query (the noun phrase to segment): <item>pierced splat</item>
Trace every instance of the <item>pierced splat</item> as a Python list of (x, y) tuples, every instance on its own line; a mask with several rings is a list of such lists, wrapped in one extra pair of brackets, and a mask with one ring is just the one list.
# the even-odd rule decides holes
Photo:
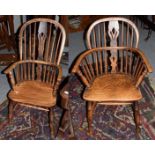
[[(112, 47), (116, 47), (117, 45), (117, 40), (119, 33), (119, 25), (118, 21), (109, 21), (108, 29), (108, 33), (110, 38), (110, 46)], [(116, 72), (117, 62), (117, 51), (118, 50), (115, 49), (111, 50), (111, 54), (110, 58), (112, 70), (111, 72)]]
[(112, 70), (111, 71), (112, 73), (116, 73), (117, 69), (116, 71), (117, 65), (117, 59), (114, 57), (110, 57), (111, 64)]
[(118, 21), (109, 21), (108, 29), (108, 33), (111, 41), (110, 44), (112, 47), (115, 46), (117, 46), (117, 40), (119, 33), (119, 25)]
[[(43, 60), (44, 55), (45, 43), (47, 36), (47, 23), (43, 22), (40, 22), (38, 32), (38, 39), (39, 43), (38, 50), (38, 60)], [(37, 75), (37, 79), (40, 80), (41, 78), (41, 74), (42, 70), (41, 65), (38, 65)]]
[(39, 42), (38, 51), (38, 59), (42, 59), (41, 60), (43, 59), (43, 55), (45, 47), (45, 43), (47, 36), (47, 23), (43, 22), (40, 22), (38, 32), (38, 38)]

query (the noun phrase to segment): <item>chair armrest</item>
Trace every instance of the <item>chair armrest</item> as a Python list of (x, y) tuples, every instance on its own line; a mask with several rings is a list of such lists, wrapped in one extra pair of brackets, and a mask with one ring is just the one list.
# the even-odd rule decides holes
[(37, 80), (47, 83), (49, 83), (54, 89), (55, 85), (59, 85), (57, 83), (61, 81), (62, 74), (62, 70), (61, 67), (56, 65), (49, 62), (42, 61), (38, 60), (24, 60), (22, 61), (18, 61), (14, 63), (5, 70), (4, 71), (5, 74), (9, 74), (8, 75), (12, 88), (17, 84), (24, 80)]
[(153, 72), (153, 68), (151, 64), (149, 62), (143, 51), (142, 51), (138, 49), (137, 50), (138, 52), (141, 56), (146, 66), (149, 73), (152, 73)]
[[(144, 65), (145, 65), (145, 69), (142, 71), (140, 71), (142, 72), (137, 75), (139, 76), (136, 76), (136, 87), (140, 87), (139, 86), (143, 80), (145, 76), (149, 73), (152, 73), (153, 71), (153, 69), (147, 58), (144, 53), (143, 51), (142, 53), (142, 51), (138, 49), (133, 49), (136, 50), (137, 54), (138, 53), (142, 60)], [(137, 70), (138, 72), (138, 69)]]
[(9, 74), (19, 63), (20, 65), (20, 61), (18, 61), (12, 64), (3, 71), (4, 74)]
[[(12, 64), (6, 69), (3, 71), (5, 75), (6, 74), (7, 74), (11, 71), (18, 65), (26, 63), (34, 63), (44, 65), (50, 65), (54, 66), (54, 64), (52, 64), (52, 63), (39, 60), (20, 60), (22, 61), (18, 61)], [(59, 67), (58, 66), (58, 68), (59, 68)]]

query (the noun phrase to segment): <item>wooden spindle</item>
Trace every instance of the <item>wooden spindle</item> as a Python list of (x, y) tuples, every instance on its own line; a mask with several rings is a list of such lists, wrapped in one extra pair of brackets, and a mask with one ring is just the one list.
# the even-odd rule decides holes
[(88, 87), (90, 87), (90, 85), (87, 79), (85, 78), (80, 70), (78, 70), (77, 73), (82, 80), (84, 84)]
[(55, 86), (56, 78), (56, 71), (54, 67), (53, 69), (53, 75), (52, 84), (53, 88)]
[(28, 52), (28, 60), (31, 60), (31, 55), (32, 53), (31, 54), (32, 50), (31, 52), (32, 46), (32, 41), (31, 43), (32, 38), (31, 33), (31, 25), (29, 25), (29, 45), (28, 49), (29, 47)]
[(104, 53), (104, 57), (105, 69), (105, 73), (109, 72), (108, 71), (108, 65), (107, 61), (108, 55), (106, 54), (108, 54), (106, 50)]
[(133, 59), (132, 52), (130, 53), (129, 62), (129, 73), (132, 74), (132, 67)]
[(98, 68), (98, 63), (97, 52), (95, 52), (94, 55), (95, 65), (94, 63), (95, 67), (95, 70), (97, 77), (99, 73)]
[(51, 37), (51, 33), (52, 25), (50, 25), (48, 31), (47, 36), (48, 34), (47, 38), (45, 51), (44, 56), (44, 60), (46, 61), (50, 61), (48, 59), (50, 52), (50, 47)]
[(129, 24), (127, 24), (127, 31), (126, 38), (127, 36), (126, 41), (126, 47), (130, 46), (129, 45)]
[(137, 81), (136, 86), (137, 88), (139, 86), (142, 81), (144, 77), (147, 73), (147, 69), (145, 69), (142, 74)]
[(103, 62), (102, 51), (99, 51), (100, 55), (100, 59), (99, 63), (100, 69), (100, 75), (102, 75), (103, 71)]
[[(26, 58), (27, 49), (27, 45), (26, 47), (27, 41), (26, 37), (27, 39), (26, 33), (26, 29), (24, 32), (24, 60), (26, 60), (27, 56)], [(26, 65), (24, 62), (23, 66), (23, 70), (24, 80), (27, 80), (27, 71), (26, 68), (27, 70)]]
[(25, 28), (24, 35), (24, 50), (23, 55), (24, 53), (23, 58), (25, 61), (26, 59), (27, 48), (26, 44), (27, 46), (27, 39), (25, 38), (27, 38), (26, 34), (26, 30)]
[(47, 66), (46, 70), (47, 68), (46, 77), (46, 83), (49, 83), (50, 81), (50, 68), (52, 67), (48, 66)]
[(93, 34), (93, 44), (94, 44), (93, 48), (96, 48), (97, 47), (96, 42), (96, 38), (95, 29), (92, 30)]
[[(36, 23), (34, 23), (34, 29), (32, 37), (32, 56), (31, 54), (32, 58), (30, 59), (35, 60), (35, 55), (36, 49), (35, 51), (36, 47), (35, 48), (36, 44)], [(35, 65), (36, 64), (32, 63), (32, 80), (34, 80), (35, 71), (35, 67), (34, 69)]]
[(139, 63), (139, 56), (136, 60), (136, 65), (135, 63), (133, 74), (131, 75), (135, 76), (136, 71), (138, 63)]
[(85, 60), (87, 65), (89, 66), (90, 70), (92, 76), (94, 77), (95, 75), (92, 62), (88, 60), (88, 57), (86, 57)]
[(20, 73), (21, 71), (20, 78), (22, 82), (24, 79), (23, 66), (23, 64), (18, 65), (20, 66)]
[(126, 64), (125, 68), (125, 72), (127, 75), (128, 71), (128, 51), (126, 49), (126, 61), (125, 66)]
[(137, 74), (136, 78), (138, 79), (142, 73), (145, 68), (144, 62), (140, 68), (139, 72)]
[(31, 69), (32, 76), (32, 80), (34, 80), (34, 72), (35, 70), (34, 69), (35, 65), (32, 61), (31, 67), (32, 65), (32, 71)]
[(20, 67), (21, 66), (17, 65), (16, 70), (16, 77), (17, 83), (21, 80), (20, 77)]
[(52, 62), (53, 61), (53, 57), (54, 53), (53, 55), (54, 51), (54, 48), (56, 40), (56, 33), (54, 33), (58, 30), (55, 28), (55, 30), (53, 26), (52, 36), (51, 41), (52, 39), (51, 49), (50, 47), (51, 50), (49, 58), (50, 58), (49, 61)]
[(97, 47), (102, 47), (101, 38), (100, 25), (98, 23), (98, 30), (97, 28), (98, 32), (97, 30), (98, 34), (98, 43)]
[(60, 32), (57, 42), (55, 53), (55, 59), (54, 63), (56, 64), (57, 60), (58, 60), (59, 52), (59, 47), (61, 39), (62, 33)]
[[(47, 38), (45, 51), (44, 56), (44, 60), (46, 61), (50, 61), (50, 58), (49, 60), (50, 56), (50, 48), (51, 42), (50, 44), (51, 40), (51, 33), (52, 25), (50, 25), (48, 30), (48, 34)], [(43, 75), (43, 81), (45, 81), (46, 71), (46, 67), (48, 66), (44, 65), (43, 68), (43, 73), (42, 71)]]
[(54, 77), (55, 72), (54, 71), (54, 67), (51, 66), (52, 70), (51, 68), (50, 77), (49, 83), (50, 82), (52, 87), (53, 87), (52, 82), (54, 81), (52, 81)]
[[(31, 25), (29, 25), (29, 44), (28, 49), (29, 47), (28, 52), (28, 60), (31, 60), (32, 55), (31, 57), (32, 52), (31, 54), (32, 50), (31, 52), (32, 46), (32, 41), (31, 43), (32, 38), (31, 33)], [(30, 70), (30, 65), (32, 64), (28, 63), (28, 80), (30, 80), (30, 73), (31, 75)]]
[(121, 72), (123, 72), (124, 59), (124, 51), (122, 50), (120, 50), (122, 54), (120, 55), (122, 55), (121, 58)]
[(106, 30), (105, 21), (103, 24), (104, 31), (103, 29), (104, 33), (104, 46), (105, 48), (107, 44), (106, 35)]
[(36, 48), (36, 23), (34, 23), (34, 31), (32, 37), (32, 43), (33, 41), (32, 48), (32, 55), (31, 55), (33, 60), (35, 60), (35, 56)]
[(133, 37), (134, 37), (133, 33), (133, 31), (134, 33), (133, 28), (131, 28), (131, 42), (130, 46), (133, 47)]
[(60, 84), (61, 80), (60, 79), (56, 81), (55, 80), (54, 91), (53, 89), (53, 94), (56, 95), (58, 87)]
[(122, 20), (122, 26), (121, 39), (121, 46), (124, 46), (124, 22)]
[(85, 64), (85, 59), (84, 62), (83, 60), (81, 64), (83, 64), (81, 66), (83, 70), (86, 77), (87, 77), (88, 81), (91, 81), (92, 76), (88, 67), (86, 63)]
[(136, 78), (143, 64), (142, 60), (140, 60), (140, 62), (138, 66), (135, 74), (135, 78)]
[(41, 65), (39, 64), (37, 64), (37, 80), (39, 80), (40, 82), (41, 78)]

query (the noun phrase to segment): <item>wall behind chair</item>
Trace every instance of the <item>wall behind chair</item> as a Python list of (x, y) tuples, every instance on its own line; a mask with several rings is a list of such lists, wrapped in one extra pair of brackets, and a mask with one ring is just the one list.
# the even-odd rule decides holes
[(26, 15), (14, 15), (14, 32), (16, 33), (21, 25), (22, 24), (26, 21)]

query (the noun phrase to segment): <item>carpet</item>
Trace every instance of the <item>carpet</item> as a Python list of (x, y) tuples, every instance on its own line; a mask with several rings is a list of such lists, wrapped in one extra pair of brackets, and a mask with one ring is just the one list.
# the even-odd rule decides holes
[[(72, 121), (73, 125), (76, 139), (83, 140), (102, 140), (106, 139), (107, 140), (116, 139), (120, 140), (124, 139), (128, 140), (132, 139), (136, 139), (135, 130), (135, 126), (133, 118), (133, 114), (131, 106), (109, 106), (97, 105), (94, 115), (93, 120), (93, 135), (91, 136), (87, 134), (86, 104), (82, 97), (82, 92), (84, 88), (79, 79), (75, 76), (71, 76), (70, 79), (70, 95), (69, 93)], [(0, 139), (21, 139), (25, 140), (30, 139), (35, 139), (46, 140), (50, 139), (50, 131), (48, 121), (48, 116), (47, 112), (33, 109), (16, 104), (14, 112), (14, 117), (10, 123), (7, 122), (8, 108), (8, 101), (6, 100), (0, 107)], [(142, 83), (141, 87), (142, 93), (144, 97), (139, 103), (142, 123), (140, 139), (155, 139), (155, 95), (154, 93), (155, 83), (154, 79), (146, 78), (144, 82)], [(56, 139), (60, 140), (61, 139), (69, 139), (69, 135), (67, 131), (63, 134), (58, 130), (58, 128), (62, 115), (62, 111), (61, 107), (57, 106), (54, 109), (55, 116), (55, 120), (54, 124), (57, 129), (57, 135)]]

